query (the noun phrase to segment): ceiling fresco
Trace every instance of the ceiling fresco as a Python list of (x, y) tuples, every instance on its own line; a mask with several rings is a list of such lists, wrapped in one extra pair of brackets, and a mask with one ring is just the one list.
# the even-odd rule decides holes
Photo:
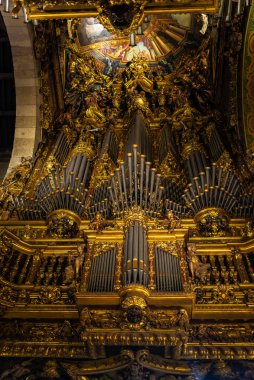
[(152, 15), (146, 18), (135, 34), (135, 36), (119, 36), (110, 34), (99, 22), (96, 18), (86, 18), (82, 19), (78, 31), (78, 43), (83, 53), (91, 53), (100, 61), (104, 63), (104, 73), (107, 74), (116, 67), (124, 66), (134, 58), (140, 58), (146, 61), (150, 65), (154, 65), (157, 63), (170, 65), (173, 56), (177, 54), (185, 46), (189, 43), (189, 36), (193, 37), (198, 23), (198, 28), (202, 28), (201, 16), (197, 17), (190, 14), (164, 14), (160, 15)]

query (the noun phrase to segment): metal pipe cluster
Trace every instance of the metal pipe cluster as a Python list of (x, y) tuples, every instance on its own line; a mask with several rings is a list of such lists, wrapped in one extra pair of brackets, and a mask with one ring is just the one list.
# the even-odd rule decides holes
[(156, 247), (155, 250), (155, 254), (156, 276), (156, 287), (157, 291), (164, 291), (175, 292), (182, 291), (182, 281), (181, 274), (180, 265), (178, 257), (171, 254), (167, 252), (160, 248)]
[(105, 135), (102, 145), (101, 154), (102, 155), (106, 153), (108, 154), (112, 161), (116, 164), (118, 156), (119, 148), (116, 137), (114, 132), (110, 130), (108, 130)]
[(189, 180), (192, 180), (192, 178), (198, 176), (199, 173), (204, 171), (204, 169), (207, 165), (208, 166), (207, 160), (204, 153), (197, 150), (193, 152), (192, 152), (187, 160), (185, 160), (184, 165), (185, 163), (187, 178), (188, 176)]
[(90, 160), (79, 152), (68, 164), (67, 167), (60, 168), (58, 165), (54, 167), (49, 175), (45, 177), (37, 188), (35, 193), (37, 198), (41, 200), (41, 206), (44, 211), (47, 214), (55, 210), (64, 208), (73, 211), (79, 215), (83, 214), (85, 198), (86, 199), (88, 190), (86, 188), (87, 183), (90, 173)]
[(114, 282), (115, 263), (116, 257), (116, 248), (112, 248), (107, 251), (93, 258), (91, 268), (89, 282), (88, 287), (88, 291), (93, 292), (113, 292)]
[(132, 284), (132, 283), (136, 284), (137, 283), (142, 285), (147, 286), (148, 280), (148, 265), (147, 242), (146, 233), (144, 227), (140, 225), (138, 221), (135, 221), (134, 224), (129, 227), (126, 233), (125, 237), (123, 255), (124, 253), (124, 264), (123, 285)]
[(79, 152), (78, 154), (74, 156), (67, 166), (62, 168), (57, 165), (51, 170), (50, 174), (43, 179), (35, 191), (35, 199), (26, 199), (21, 197), (17, 198), (13, 198), (13, 204), (20, 218), (37, 219), (41, 219), (53, 211), (59, 209), (67, 209), (72, 211), (81, 216), (84, 210), (84, 203), (87, 197), (88, 191), (86, 187), (90, 176), (91, 169), (90, 160)]
[(242, 14), (244, 12), (244, 8), (249, 6), (251, 5), (251, 1), (249, 0), (237, 0), (236, 3), (237, 3), (236, 12), (233, 6), (233, 1), (231, 0), (222, 0), (221, 3), (218, 14), (218, 17), (223, 19), (228, 23), (230, 22), (232, 18), (235, 13), (238, 15)]
[(110, 186), (110, 181), (107, 181), (100, 186), (96, 188), (95, 189), (92, 195), (88, 195), (90, 196), (90, 205), (87, 207), (86, 212), (88, 218), (92, 220), (98, 212), (106, 219), (107, 219), (111, 216), (112, 208), (112, 202), (110, 198), (110, 195), (108, 187)]
[(252, 218), (254, 213), (254, 194), (252, 193), (250, 194), (241, 194), (240, 198), (239, 196), (240, 203), (233, 208), (232, 212), (235, 216), (239, 217), (248, 218)]
[(222, 141), (216, 128), (213, 129), (215, 130), (213, 130), (210, 138), (208, 144), (208, 146), (210, 153), (209, 157), (210, 156), (212, 161), (215, 162), (218, 160), (225, 150), (225, 147)]
[[(89, 195), (91, 200), (89, 207), (87, 207), (86, 212), (88, 219), (94, 219), (95, 215), (99, 212), (104, 218), (108, 219), (111, 215), (112, 207), (112, 203), (110, 197), (109, 187), (111, 183), (110, 179), (109, 181), (104, 182), (101, 186), (95, 188), (92, 195)], [(108, 130), (105, 135), (101, 148), (100, 157), (103, 157), (105, 154), (109, 156), (112, 161), (116, 164), (117, 162), (119, 148), (117, 142), (115, 134), (110, 130)]]
[(175, 143), (172, 133), (172, 132), (168, 125), (165, 125), (161, 132), (159, 144), (158, 148), (158, 152), (159, 162), (162, 163), (163, 161), (170, 152), (175, 158), (176, 154)]
[(169, 200), (170, 199), (166, 199), (165, 202), (165, 213), (166, 215), (168, 211), (172, 211), (175, 216), (179, 218), (190, 217), (192, 216), (192, 211), (185, 205), (180, 204)]
[(93, 220), (94, 219), (96, 214), (99, 213), (106, 219), (110, 219), (109, 218), (111, 215), (111, 207), (112, 203), (108, 200), (110, 199), (105, 198), (105, 199), (88, 207), (86, 210), (87, 217), (91, 220)]
[(110, 180), (108, 181), (103, 183), (100, 187), (96, 187), (94, 190), (92, 197), (93, 202), (95, 203), (99, 203), (103, 201), (104, 200), (109, 198), (109, 191), (108, 187), (110, 186)]
[(211, 167), (205, 167), (205, 171), (198, 174), (198, 176), (193, 177), (192, 180), (184, 191), (183, 198), (188, 206), (196, 213), (204, 208), (213, 207), (221, 208), (230, 213), (239, 199), (239, 194), (240, 184), (234, 174), (229, 170), (225, 170), (214, 162)]
[(90, 219), (94, 219), (95, 216), (98, 212), (103, 215), (106, 220), (110, 215), (111, 217), (112, 209), (112, 202), (110, 196), (109, 188), (110, 184), (110, 181), (106, 181), (108, 182), (104, 182), (101, 186), (95, 188), (93, 194), (90, 195), (90, 205), (87, 207), (86, 211), (87, 215)]
[(65, 159), (66, 161), (68, 155), (70, 151), (70, 149), (67, 138), (63, 130), (59, 133), (59, 134), (55, 143), (52, 153), (57, 160), (61, 165), (64, 165)]
[(156, 173), (156, 169), (151, 167), (152, 166), (151, 162), (146, 162), (146, 157), (138, 152), (138, 146), (133, 144), (132, 153), (128, 153), (127, 163), (121, 161), (120, 166), (111, 177), (110, 186), (108, 186), (109, 196), (112, 202), (113, 212), (117, 217), (121, 217), (124, 211), (134, 206), (139, 206), (152, 216), (159, 216), (162, 209), (162, 196), (165, 188), (161, 184), (161, 175)]
[(128, 155), (132, 150), (133, 145), (139, 145), (139, 150), (142, 154), (146, 156), (147, 160), (152, 161), (152, 146), (150, 136), (146, 127), (145, 122), (144, 116), (141, 110), (137, 110), (134, 114), (130, 122), (128, 135), (127, 140), (125, 146), (125, 161), (127, 165), (128, 159)]
[(169, 179), (163, 179), (162, 182), (165, 189), (163, 195), (164, 199), (168, 199), (176, 203), (180, 203), (179, 204), (183, 203), (182, 199), (182, 195), (184, 191), (184, 187), (173, 182)]
[(41, 207), (40, 202), (38, 199), (19, 197), (12, 195), (12, 200), (14, 207), (15, 208), (19, 219), (22, 220), (40, 220), (45, 219), (45, 215), (46, 216), (44, 211)]

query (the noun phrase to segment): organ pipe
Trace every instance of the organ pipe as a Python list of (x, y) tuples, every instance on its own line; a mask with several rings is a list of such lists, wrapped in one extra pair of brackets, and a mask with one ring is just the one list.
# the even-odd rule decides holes
[(115, 266), (116, 252), (116, 248), (110, 248), (108, 250), (93, 258), (91, 266), (89, 282), (88, 289), (89, 292), (113, 292), (114, 280)]
[(142, 225), (140, 225), (138, 221), (135, 221), (133, 225), (129, 226), (125, 236), (124, 247), (123, 251), (124, 259), (124, 263), (123, 284), (125, 285), (129, 284), (136, 283), (147, 286), (148, 273), (147, 275), (148, 266), (147, 243), (146, 234)]
[(156, 277), (156, 287), (158, 291), (162, 291), (171, 292), (171, 291), (176, 292), (182, 291), (182, 283), (180, 265), (178, 257), (171, 254), (171, 253), (167, 252), (160, 248), (156, 247), (155, 250), (155, 255)]

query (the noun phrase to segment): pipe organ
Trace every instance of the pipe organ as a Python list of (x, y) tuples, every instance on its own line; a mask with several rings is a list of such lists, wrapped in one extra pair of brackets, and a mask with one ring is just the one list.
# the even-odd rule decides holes
[[(129, 25), (132, 47), (123, 35), (108, 34), (103, 28), (99, 37), (91, 34), (103, 27), (92, 16), (79, 24), (78, 20), (40, 22), (35, 28), (37, 50), (44, 54), (41, 67), (44, 85), (57, 77), (57, 89), (45, 91), (43, 116), (47, 115), (47, 106), (62, 104), (64, 109), (50, 109), (51, 119), (44, 124), (43, 139), (34, 158), (10, 172), (0, 190), (0, 369), (2, 357), (35, 358), (43, 362), (43, 376), (19, 371), (16, 380), (26, 378), (100, 379), (133, 378), (195, 380), (229, 380), (239, 373), (242, 380), (250, 380), (244, 364), (253, 360), (254, 296), (254, 238), (253, 157), (246, 152), (238, 140), (240, 133), (235, 133), (233, 144), (228, 144), (234, 127), (230, 100), (227, 107), (230, 120), (220, 112), (218, 99), (214, 98), (219, 77), (232, 62), (233, 41), (240, 41), (239, 13), (232, 25), (232, 40), (220, 35), (229, 25), (224, 23), (227, 9), (234, 13), (236, 4), (224, 0), (219, 15), (215, 19), (205, 14), (188, 19), (187, 15), (165, 16), (161, 4), (157, 16), (151, 15), (153, 6), (133, 31)], [(133, 8), (123, 0), (109, 8), (120, 24), (127, 16), (125, 10), (143, 12), (144, 2), (136, 1)], [(224, 48), (223, 59), (228, 60), (221, 74), (215, 75), (221, 65), (212, 55), (217, 48), (220, 54)], [(84, 30), (86, 46), (77, 42)], [(45, 66), (44, 47), (51, 58)], [(0, 373), (0, 378), (6, 380), (11, 372)], [(48, 4), (41, 12), (52, 15)], [(231, 71), (230, 92), (234, 88)], [(22, 364), (25, 372), (30, 360)], [(225, 91), (221, 83), (217, 91)], [(44, 38), (48, 38), (47, 43), (39, 44)], [(62, 99), (50, 99), (62, 95)]]

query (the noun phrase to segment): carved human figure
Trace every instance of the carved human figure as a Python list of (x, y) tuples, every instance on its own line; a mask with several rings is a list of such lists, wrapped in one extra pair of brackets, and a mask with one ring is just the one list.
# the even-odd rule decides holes
[(81, 313), (80, 318), (80, 322), (83, 328), (84, 326), (85, 330), (86, 328), (90, 328), (92, 325), (92, 316), (90, 310), (86, 307), (84, 307)]
[(68, 261), (67, 265), (65, 269), (65, 281), (63, 281), (67, 284), (71, 283), (73, 281), (74, 277), (74, 271), (73, 258), (70, 253), (70, 255), (68, 257)]
[(190, 243), (189, 245), (188, 243), (188, 258), (189, 266), (193, 280), (196, 276), (202, 283), (206, 280), (208, 273), (210, 269), (210, 264), (207, 264), (200, 262), (198, 257), (196, 254), (196, 246), (194, 243)]
[(101, 98), (96, 91), (95, 91), (88, 95), (87, 95), (85, 99), (86, 109), (85, 113), (87, 117), (91, 122), (92, 124), (95, 123), (96, 127), (97, 128), (99, 127), (98, 123), (102, 123), (105, 122), (105, 117), (103, 113), (101, 112), (101, 108), (99, 104), (101, 100)]
[(181, 227), (181, 223), (180, 219), (176, 216), (174, 214), (172, 211), (168, 211), (167, 215), (168, 221), (168, 228), (169, 232), (173, 232), (175, 228), (179, 228)]
[(184, 309), (180, 309), (180, 310), (177, 315), (178, 319), (178, 323), (179, 327), (185, 329), (183, 330), (188, 331), (189, 327), (189, 317), (187, 311)]
[(100, 214), (102, 213), (97, 212), (94, 219), (93, 220), (90, 224), (91, 228), (99, 232), (100, 231), (102, 230), (104, 225), (105, 221), (102, 215)]
[(101, 233), (104, 228), (114, 226), (114, 222), (109, 221), (104, 218), (100, 212), (97, 212), (94, 218), (90, 224), (90, 227), (95, 230), (99, 233)]
[(78, 255), (75, 259), (75, 276), (77, 280), (80, 276), (80, 271), (83, 263), (84, 257), (84, 246), (83, 244), (79, 244), (77, 247)]

